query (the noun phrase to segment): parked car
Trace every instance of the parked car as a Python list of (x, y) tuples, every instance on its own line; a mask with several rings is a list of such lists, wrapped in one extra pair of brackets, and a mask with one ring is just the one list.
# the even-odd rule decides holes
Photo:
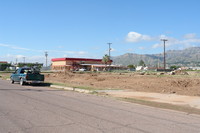
[(80, 69), (78, 70), (80, 71), (86, 71), (86, 69), (82, 68)]
[(37, 84), (45, 82), (44, 81), (44, 75), (40, 74), (40, 71), (38, 69), (34, 68), (22, 67), (24, 68), (18, 68), (15, 72), (11, 74), (10, 78), (12, 85), (14, 82), (18, 82), (21, 84), (19, 85), (24, 85), (26, 83), (39, 83)]

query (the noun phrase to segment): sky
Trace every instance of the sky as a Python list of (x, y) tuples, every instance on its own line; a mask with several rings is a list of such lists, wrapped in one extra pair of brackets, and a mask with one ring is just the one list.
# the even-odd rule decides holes
[(200, 0), (0, 0), (0, 61), (16, 62), (23, 62), (25, 58), (25, 62), (45, 62), (45, 52), (48, 52), (48, 61), (49, 65), (52, 58), (72, 57), (87, 58), (101, 58), (106, 54), (108, 54), (108, 43), (111, 43), (111, 56), (118, 56), (126, 53), (147, 54), (158, 54), (163, 52), (163, 43), (160, 39), (167, 39), (166, 46), (166, 50), (179, 50), (191, 47), (200, 47), (200, 16), (199, 18), (200, 10), (199, 8)]

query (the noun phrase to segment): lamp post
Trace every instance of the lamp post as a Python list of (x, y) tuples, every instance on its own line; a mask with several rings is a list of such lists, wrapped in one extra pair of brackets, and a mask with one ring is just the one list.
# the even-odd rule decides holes
[(162, 42), (163, 40), (164, 46), (164, 72), (166, 69), (166, 60), (165, 47), (165, 42), (169, 40), (166, 39), (161, 39)]
[(47, 66), (47, 60), (48, 52), (45, 52), (46, 62), (46, 68)]
[(109, 46), (109, 60), (110, 58), (110, 54), (111, 48), (110, 47), (112, 43), (107, 43)]
[(23, 61), (25, 65), (25, 57), (23, 57)]
[(111, 55), (110, 56), (111, 48), (110, 47), (112, 43), (107, 43), (109, 46), (109, 70), (110, 72), (110, 67), (111, 63), (110, 59)]

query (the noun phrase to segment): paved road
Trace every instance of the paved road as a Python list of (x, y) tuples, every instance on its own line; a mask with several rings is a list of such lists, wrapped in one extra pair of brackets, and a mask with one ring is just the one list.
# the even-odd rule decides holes
[(190, 115), (185, 113), (149, 107), (141, 105), (119, 101), (109, 98), (87, 94), (84, 94), (75, 92), (51, 89), (43, 87), (31, 86), (21, 86), (18, 84), (9, 84), (9, 81), (0, 80), (0, 133), (56, 133), (126, 133), (200, 133), (200, 116), (196, 115)]

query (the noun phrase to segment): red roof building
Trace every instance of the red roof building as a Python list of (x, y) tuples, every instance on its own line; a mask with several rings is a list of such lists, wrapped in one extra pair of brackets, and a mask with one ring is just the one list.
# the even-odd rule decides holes
[[(106, 64), (102, 62), (102, 59), (97, 59), (81, 58), (55, 58), (51, 60), (52, 62), (52, 70), (74, 70), (72, 71), (76, 70), (83, 69), (90, 71), (92, 71), (97, 68), (94, 66), (105, 66), (106, 68)], [(109, 64), (113, 63), (111, 59)]]
[(9, 62), (4, 61), (0, 61), (1, 64), (7, 64)]

